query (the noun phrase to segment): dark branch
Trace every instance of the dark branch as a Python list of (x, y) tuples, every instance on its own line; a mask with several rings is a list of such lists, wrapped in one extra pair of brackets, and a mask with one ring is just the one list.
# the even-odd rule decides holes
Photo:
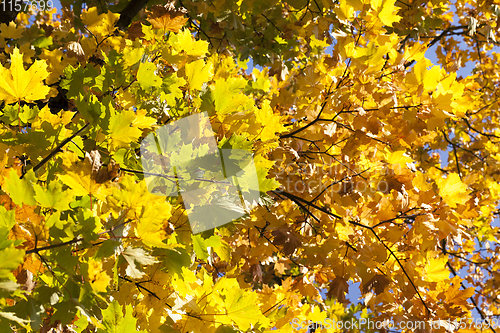
[[(3, 7), (4, 5), (0, 3), (0, 8), (1, 6), (2, 10), (0, 10), (0, 24), (4, 23), (8, 25), (9, 25), (9, 23), (15, 20), (19, 12), (15, 10), (15, 6), (14, 5), (13, 7), (11, 2), (7, 2), (8, 3), (5, 3), (5, 8)], [(7, 1), (5, 0), (1, 2), (5, 2)]]
[[(59, 152), (61, 151), (62, 147), (63, 147), (68, 143), (70, 142), (78, 135), (90, 125), (90, 123), (88, 123), (72, 135), (64, 140), (53, 150), (40, 162), (33, 168), (33, 172), (35, 172), (39, 169), (45, 164), (55, 155)], [(23, 172), (19, 179), (22, 179), (26, 173), (27, 172)]]
[(26, 254), (37, 253), (37, 254), (41, 251), (49, 250), (55, 248), (73, 244), (85, 240), (82, 238), (75, 238), (75, 239), (65, 242), (51, 245), (43, 247), (37, 248), (32, 249), (25, 252)]
[(131, 24), (132, 20), (143, 7), (147, 4), (148, 0), (131, 0), (128, 4), (120, 13), (120, 17), (116, 24), (116, 27), (123, 31), (124, 30)]

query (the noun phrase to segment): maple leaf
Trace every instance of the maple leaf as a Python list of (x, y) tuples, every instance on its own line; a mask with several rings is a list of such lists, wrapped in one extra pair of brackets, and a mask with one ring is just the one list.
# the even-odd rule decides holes
[(24, 30), (23, 28), (18, 26), (13, 22), (12, 21), (8, 23), (10, 24), (6, 24), (4, 23), (0, 24), (0, 35), (5, 38), (17, 39), (21, 38)]
[(274, 113), (270, 105), (270, 101), (265, 100), (260, 109), (259, 107), (255, 112), (256, 116), (256, 120), (262, 124), (259, 126), (258, 133), (257, 137), (263, 141), (267, 141), (275, 138), (277, 133), (283, 132), (285, 128), (280, 122), (280, 116)]
[(110, 149), (115, 150), (120, 147), (126, 147), (132, 142), (136, 141), (140, 136), (143, 132), (137, 127), (133, 126), (136, 117), (133, 111), (123, 111), (121, 112), (116, 112), (112, 114), (109, 120)]
[(377, 295), (378, 295), (384, 292), (385, 288), (387, 287), (391, 280), (387, 277), (385, 275), (377, 274), (374, 276), (362, 286), (362, 290), (363, 294), (366, 294), (369, 290), (373, 289)]
[(376, 11), (379, 18), (383, 24), (390, 26), (395, 22), (399, 22), (402, 18), (398, 15), (394, 14), (394, 13), (398, 8), (394, 5), (395, 1), (391, 0), (371, 0), (371, 4), (372, 8)]
[(457, 207), (457, 204), (465, 204), (470, 198), (467, 192), (467, 187), (461, 180), (458, 174), (452, 173), (443, 179), (441, 178), (437, 180), (437, 184), (439, 188), (439, 192), (445, 202), (452, 207)]
[(446, 266), (448, 259), (446, 256), (435, 258), (430, 257), (430, 253), (427, 259), (427, 262), (424, 268), (424, 276), (425, 280), (432, 282), (439, 282), (449, 278), (450, 273)]
[(174, 50), (179, 53), (184, 52), (190, 56), (197, 57), (204, 56), (208, 51), (208, 43), (204, 41), (200, 40), (194, 40), (191, 33), (188, 29), (183, 29), (169, 39), (169, 43), (173, 46)]
[(36, 60), (27, 71), (24, 69), (23, 62), (23, 56), (16, 46), (11, 56), (11, 65), (9, 69), (5, 68), (0, 63), (0, 99), (2, 99), (8, 104), (23, 101), (31, 102), (37, 100), (44, 99), (49, 92), (50, 88), (44, 85), (42, 81), (48, 77), (47, 66), (46, 62), (42, 60)]
[(329, 285), (328, 288), (327, 297), (330, 298), (334, 297), (336, 299), (340, 302), (342, 303), (346, 303), (350, 302), (346, 299), (346, 294), (348, 293), (349, 287), (349, 286), (347, 282), (344, 278), (340, 277), (336, 277)]
[(106, 13), (98, 14), (98, 10), (97, 7), (90, 7), (87, 11), (83, 12), (81, 16), (83, 22), (92, 33), (96, 34), (105, 35), (109, 35), (113, 33), (115, 23), (118, 19), (120, 15), (116, 13), (109, 11)]
[(186, 78), (188, 83), (191, 90), (201, 90), (203, 83), (208, 81), (213, 75), (213, 67), (211, 63), (205, 64), (205, 61), (203, 59), (199, 59), (199, 60), (186, 64), (185, 67)]
[(125, 306), (125, 317), (123, 314), (123, 307), (114, 299), (104, 311), (102, 311), (103, 319), (102, 323), (105, 329), (98, 329), (97, 332), (102, 333), (106, 332), (121, 333), (137, 333), (135, 332), (145, 333), (145, 330), (138, 331), (136, 328), (136, 324), (137, 320), (133, 314), (134, 311), (131, 305), (129, 304)]
[(128, 264), (126, 271), (127, 275), (131, 276), (132, 278), (137, 279), (142, 277), (146, 274), (139, 270), (136, 266), (135, 262), (144, 265), (151, 265), (158, 262), (154, 257), (146, 253), (146, 251), (141, 248), (128, 247), (121, 253), (126, 260)]
[(188, 12), (183, 8), (175, 9), (173, 2), (170, 2), (163, 6), (159, 5), (152, 6), (152, 10), (148, 14), (148, 20), (152, 25), (156, 29), (162, 29), (168, 31), (174, 32), (178, 32), (184, 25), (189, 19), (183, 16)]
[(69, 186), (73, 191), (73, 195), (82, 196), (88, 195), (95, 196), (99, 199), (104, 198), (111, 190), (97, 183), (95, 177), (99, 170), (100, 166), (100, 161), (98, 162), (95, 154), (91, 155), (86, 153), (84, 161), (78, 161), (74, 163), (69, 162), (67, 168), (67, 172), (59, 174), (58, 177), (64, 184)]
[(297, 248), (301, 246), (301, 243), (297, 236), (290, 230), (287, 228), (280, 228), (273, 231), (272, 233), (274, 237), (273, 243), (277, 246), (283, 246), (283, 250), (285, 255), (290, 255), (294, 253)]
[[(225, 292), (225, 301), (226, 313), (228, 317), (242, 329), (246, 330), (250, 329), (252, 324), (258, 321), (264, 323), (268, 320), (260, 312), (257, 306), (257, 294), (252, 292), (245, 292), (242, 290), (235, 291), (231, 290)], [(230, 324), (230, 321), (225, 323)]]
[(89, 281), (93, 289), (97, 292), (106, 292), (107, 288), (111, 279), (106, 272), (103, 272), (102, 263), (95, 260), (91, 258), (88, 263), (88, 273)]
[(140, 64), (139, 69), (137, 74), (137, 78), (139, 83), (144, 90), (150, 87), (157, 87), (161, 85), (161, 79), (155, 73), (157, 68), (153, 63), (149, 62), (145, 62)]
[(165, 238), (165, 231), (162, 229), (164, 221), (171, 217), (170, 209), (171, 209), (170, 205), (166, 204), (159, 204), (149, 207), (143, 211), (141, 217), (140, 217), (135, 230), (137, 236), (142, 239), (143, 243), (149, 246), (164, 248), (168, 246), (161, 241)]

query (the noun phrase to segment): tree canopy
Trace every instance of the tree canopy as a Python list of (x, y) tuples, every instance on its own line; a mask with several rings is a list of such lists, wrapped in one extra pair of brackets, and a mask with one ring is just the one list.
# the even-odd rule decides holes
[[(377, 331), (418, 332), (496, 332), (500, 317), (500, 261), (498, 207), (500, 196), (499, 41), (500, 5), (496, 1), (344, 0), (252, 0), (114, 1), (61, 1), (61, 11), (50, 1), (2, 1), (0, 5), (0, 332), (309, 332), (372, 332)], [(203, 223), (226, 214), (237, 216), (229, 223), (199, 229), (192, 221), (194, 214)], [(216, 176), (219, 165), (204, 157), (210, 151), (224, 164), (224, 177)], [(227, 199), (236, 187), (241, 206)], [(177, 155), (163, 155), (164, 150), (175, 150)], [(206, 123), (214, 140), (208, 140)], [(208, 210), (195, 210), (205, 203)]]

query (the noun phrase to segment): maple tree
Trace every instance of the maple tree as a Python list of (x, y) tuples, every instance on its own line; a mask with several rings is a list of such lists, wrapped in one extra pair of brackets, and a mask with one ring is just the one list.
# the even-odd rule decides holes
[[(309, 324), (356, 321), (349, 331), (376, 331), (361, 322), (426, 322), (428, 326), (402, 332), (495, 331), (499, 316), (500, 260), (496, 219), (500, 194), (500, 153), (498, 52), (500, 7), (494, 1), (442, 2), (378, 0), (208, 1), (184, 0), (166, 4), (155, 1), (62, 1), (62, 12), (38, 10), (35, 6), (0, 14), (0, 84), (0, 332), (308, 332)], [(219, 148), (245, 152), (228, 160), (251, 156), (258, 180), (258, 199), (246, 208), (244, 216), (228, 224), (194, 234), (189, 223), (189, 211), (181, 196), (156, 195), (147, 186), (141, 142), (163, 127), (191, 115), (205, 113), (209, 120)], [(200, 153), (179, 136), (174, 143), (191, 160)], [(324, 326), (315, 332), (343, 332), (340, 328)], [(468, 63), (475, 67), (466, 74), (456, 74)], [(483, 319), (481, 327), (468, 324), (467, 319)], [(360, 302), (350, 297), (358, 283)], [(239, 184), (249, 192), (256, 184)], [(211, 197), (216, 187), (206, 187)], [(227, 204), (224, 209), (241, 209)]]

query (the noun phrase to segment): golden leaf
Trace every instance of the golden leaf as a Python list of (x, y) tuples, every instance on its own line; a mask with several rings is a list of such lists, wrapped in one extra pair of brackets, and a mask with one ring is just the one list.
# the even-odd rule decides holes
[(31, 102), (37, 100), (44, 99), (49, 92), (50, 88), (44, 85), (42, 81), (48, 76), (46, 61), (39, 60), (35, 61), (33, 65), (26, 71), (23, 65), (23, 56), (16, 47), (11, 57), (11, 65), (9, 69), (5, 68), (0, 64), (0, 99), (2, 99), (8, 104), (23, 101)]
[(167, 31), (177, 32), (184, 26), (188, 19), (183, 16), (187, 11), (183, 8), (179, 9), (175, 9), (172, 2), (164, 6), (158, 5), (154, 5), (151, 12), (147, 14), (149, 16), (148, 20), (152, 25), (156, 29), (163, 29)]

